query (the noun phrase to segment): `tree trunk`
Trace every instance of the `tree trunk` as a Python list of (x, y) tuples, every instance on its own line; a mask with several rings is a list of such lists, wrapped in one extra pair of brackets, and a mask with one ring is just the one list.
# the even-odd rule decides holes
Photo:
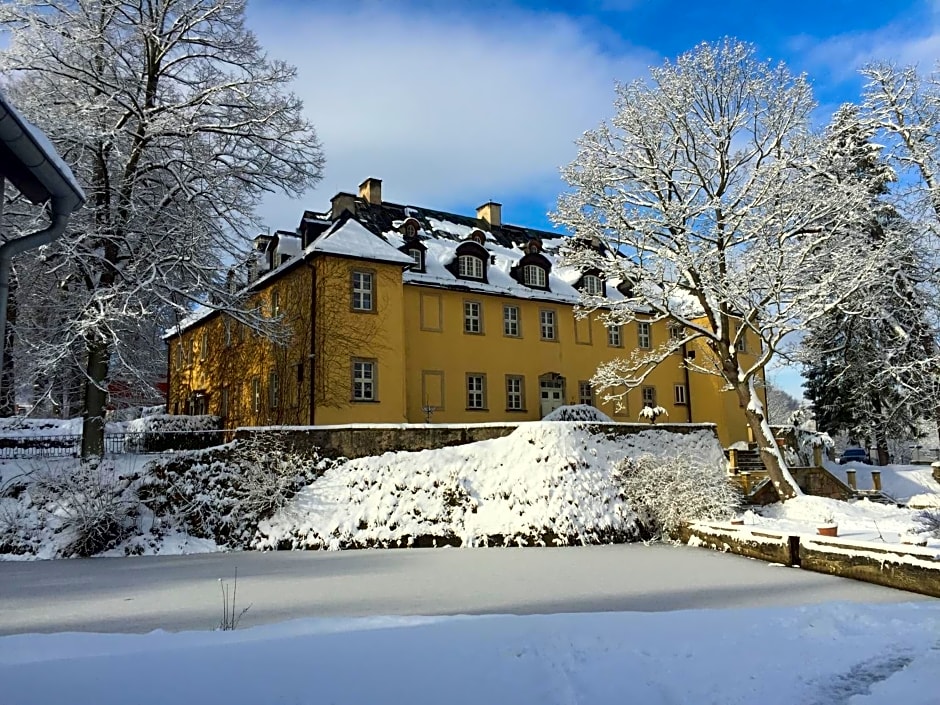
[(16, 412), (16, 392), (13, 348), (14, 340), (14, 329), (17, 317), (17, 278), (15, 272), (11, 270), (10, 275), (8, 294), (7, 319), (5, 329), (5, 338), (4, 351), (0, 373), (0, 416), (5, 417), (14, 416)]
[(776, 442), (767, 420), (759, 410), (763, 408), (752, 382), (751, 383), (735, 382), (734, 387), (744, 408), (747, 421), (758, 446), (761, 459), (776, 490), (780, 499), (784, 501), (803, 494), (790, 472), (787, 463)]
[(83, 413), (82, 447), (81, 454), (83, 459), (104, 456), (104, 416), (107, 393), (105, 386), (109, 368), (110, 351), (106, 345), (97, 342), (89, 344), (86, 373), (87, 377), (85, 385), (85, 407)]

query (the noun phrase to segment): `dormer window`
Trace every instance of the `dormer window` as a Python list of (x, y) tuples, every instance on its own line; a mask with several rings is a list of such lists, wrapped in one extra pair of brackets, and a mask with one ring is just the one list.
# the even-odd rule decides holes
[(523, 278), (525, 285), (540, 288), (546, 288), (547, 284), (547, 277), (545, 269), (538, 265), (532, 264), (524, 265), (523, 272)]
[(410, 257), (411, 256), (415, 263), (415, 270), (423, 271), (424, 267), (423, 256), (423, 251), (418, 248), (411, 248), (407, 250)]
[(582, 280), (583, 288), (584, 292), (589, 295), (602, 295), (604, 287), (600, 277), (588, 274), (584, 276)]
[(485, 245), (485, 235), (482, 230), (477, 229), (470, 232), (469, 239), (481, 245)]
[(413, 222), (406, 222), (403, 228), (404, 237), (409, 239), (414, 238), (417, 234), (417, 229)]
[(542, 245), (541, 241), (537, 238), (533, 238), (527, 242), (525, 246), (525, 250), (526, 254), (539, 254), (542, 250)]
[(478, 279), (483, 280), (484, 266), (482, 259), (475, 255), (459, 255), (458, 262), (458, 275), (462, 278)]

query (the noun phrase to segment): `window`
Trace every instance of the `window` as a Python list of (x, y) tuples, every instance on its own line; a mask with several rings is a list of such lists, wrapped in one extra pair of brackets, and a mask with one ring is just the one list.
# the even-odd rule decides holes
[(409, 256), (414, 260), (416, 269), (423, 270), (423, 253), (421, 249), (415, 248), (410, 248), (408, 251)]
[(229, 416), (230, 406), (230, 389), (228, 385), (223, 385), (220, 394), (220, 415), (224, 420)]
[(678, 384), (674, 386), (674, 400), (676, 405), (683, 405), (687, 404), (687, 393), (685, 385)]
[(258, 413), (261, 408), (261, 378), (256, 376), (252, 378), (251, 387), (251, 408), (254, 413)]
[(520, 411), (525, 409), (524, 398), (524, 377), (516, 375), (506, 375), (506, 410)]
[(302, 387), (304, 379), (304, 363), (299, 363), (294, 366), (295, 370), (294, 401), (295, 405), (299, 405), (302, 401)]
[(403, 230), (404, 235), (406, 239), (414, 238), (417, 233), (416, 225), (415, 227), (414, 223), (409, 221), (405, 223)]
[(742, 330), (742, 327), (738, 327), (736, 330), (736, 334), (738, 337), (736, 342), (735, 347), (738, 352), (747, 352), (746, 331)]
[(467, 409), (472, 409), (481, 410), (486, 408), (485, 387), (485, 375), (481, 374), (468, 374), (466, 378), (467, 386)]
[(483, 262), (480, 258), (473, 255), (460, 255), (458, 259), (458, 272), (460, 277), (483, 280)]
[(201, 333), (199, 350), (200, 354), (199, 359), (203, 361), (207, 360), (209, 344), (209, 336), (208, 331), (204, 331)]
[(579, 395), (579, 404), (593, 406), (595, 403), (593, 389), (591, 383), (588, 381), (579, 381), (578, 385)]
[(279, 299), (279, 292), (275, 290), (271, 294), (271, 316), (276, 317), (280, 315), (281, 311)]
[(642, 395), (643, 406), (648, 407), (652, 407), (656, 406), (656, 394), (655, 387), (649, 386), (644, 386), (641, 391)]
[(272, 409), (277, 409), (279, 406), (279, 396), (280, 392), (279, 377), (276, 371), (272, 370), (269, 374), (268, 396), (269, 408)]
[(607, 327), (608, 339), (608, 345), (612, 347), (622, 347), (623, 343), (622, 338), (622, 329), (620, 325), (612, 325)]
[(684, 327), (674, 325), (669, 327), (670, 337), (672, 341), (681, 341), (685, 336), (685, 331)]
[(524, 283), (528, 286), (532, 286), (542, 288), (546, 288), (547, 284), (547, 278), (545, 269), (537, 265), (530, 264), (523, 267), (523, 275)]
[(195, 340), (191, 337), (186, 346), (186, 360), (187, 364), (192, 364), (195, 359)]
[(503, 306), (504, 322), (504, 336), (520, 337), (520, 314), (519, 307), (510, 305)]
[(352, 397), (353, 401), (376, 401), (376, 365), (375, 361), (369, 360), (353, 360), (352, 367)]
[(482, 334), (482, 305), (478, 302), (464, 301), (464, 329), (465, 333), (478, 334)]
[(550, 310), (540, 310), (540, 328), (541, 338), (544, 340), (557, 340), (556, 319), (555, 312)]
[(372, 273), (368, 272), (354, 271), (352, 274), (352, 308), (356, 311), (374, 311), (374, 278)]
[(224, 343), (226, 347), (230, 346), (232, 343), (232, 321), (226, 317), (223, 324), (224, 332)]
[(184, 364), (184, 348), (182, 343), (178, 343), (177, 348), (177, 366), (181, 368)]
[(644, 349), (651, 349), (651, 327), (649, 322), (637, 322), (638, 336), (638, 347)]
[(603, 291), (603, 286), (599, 277), (594, 275), (585, 275), (583, 278), (583, 288), (585, 292), (590, 295), (602, 295)]

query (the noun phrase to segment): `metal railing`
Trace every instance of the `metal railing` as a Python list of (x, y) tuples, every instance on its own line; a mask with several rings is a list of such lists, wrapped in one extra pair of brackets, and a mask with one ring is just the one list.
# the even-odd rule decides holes
[[(108, 433), (104, 435), (104, 447), (105, 455), (117, 455), (125, 453), (147, 454), (156, 453), (164, 453), (207, 448), (225, 442), (226, 432), (217, 430), (208, 431), (177, 431)], [(0, 459), (76, 457), (80, 456), (82, 436), (78, 434), (51, 434), (47, 435), (15, 436), (0, 436)]]

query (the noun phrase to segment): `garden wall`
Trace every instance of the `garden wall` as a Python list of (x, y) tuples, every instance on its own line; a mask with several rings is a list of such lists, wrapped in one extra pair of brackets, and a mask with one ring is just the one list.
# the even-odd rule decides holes
[[(504, 437), (516, 430), (522, 424), (516, 423), (496, 424), (403, 424), (397, 425), (389, 424), (304, 427), (248, 427), (236, 429), (235, 439), (244, 439), (261, 434), (275, 434), (286, 442), (302, 449), (318, 448), (321, 455), (333, 458), (337, 457), (356, 458), (380, 455), (387, 452), (435, 449)], [(677, 434), (705, 433), (713, 437), (716, 448), (720, 450), (715, 424), (660, 424), (569, 422), (550, 422), (555, 423), (577, 423), (593, 432), (602, 434), (610, 438), (632, 436), (652, 432), (667, 432)]]
[(842, 577), (848, 578), (940, 598), (940, 558), (935, 550), (900, 544), (887, 544), (823, 537), (809, 534), (790, 535), (727, 524), (692, 523), (682, 527), (676, 538), (692, 546), (702, 546), (722, 551)]

